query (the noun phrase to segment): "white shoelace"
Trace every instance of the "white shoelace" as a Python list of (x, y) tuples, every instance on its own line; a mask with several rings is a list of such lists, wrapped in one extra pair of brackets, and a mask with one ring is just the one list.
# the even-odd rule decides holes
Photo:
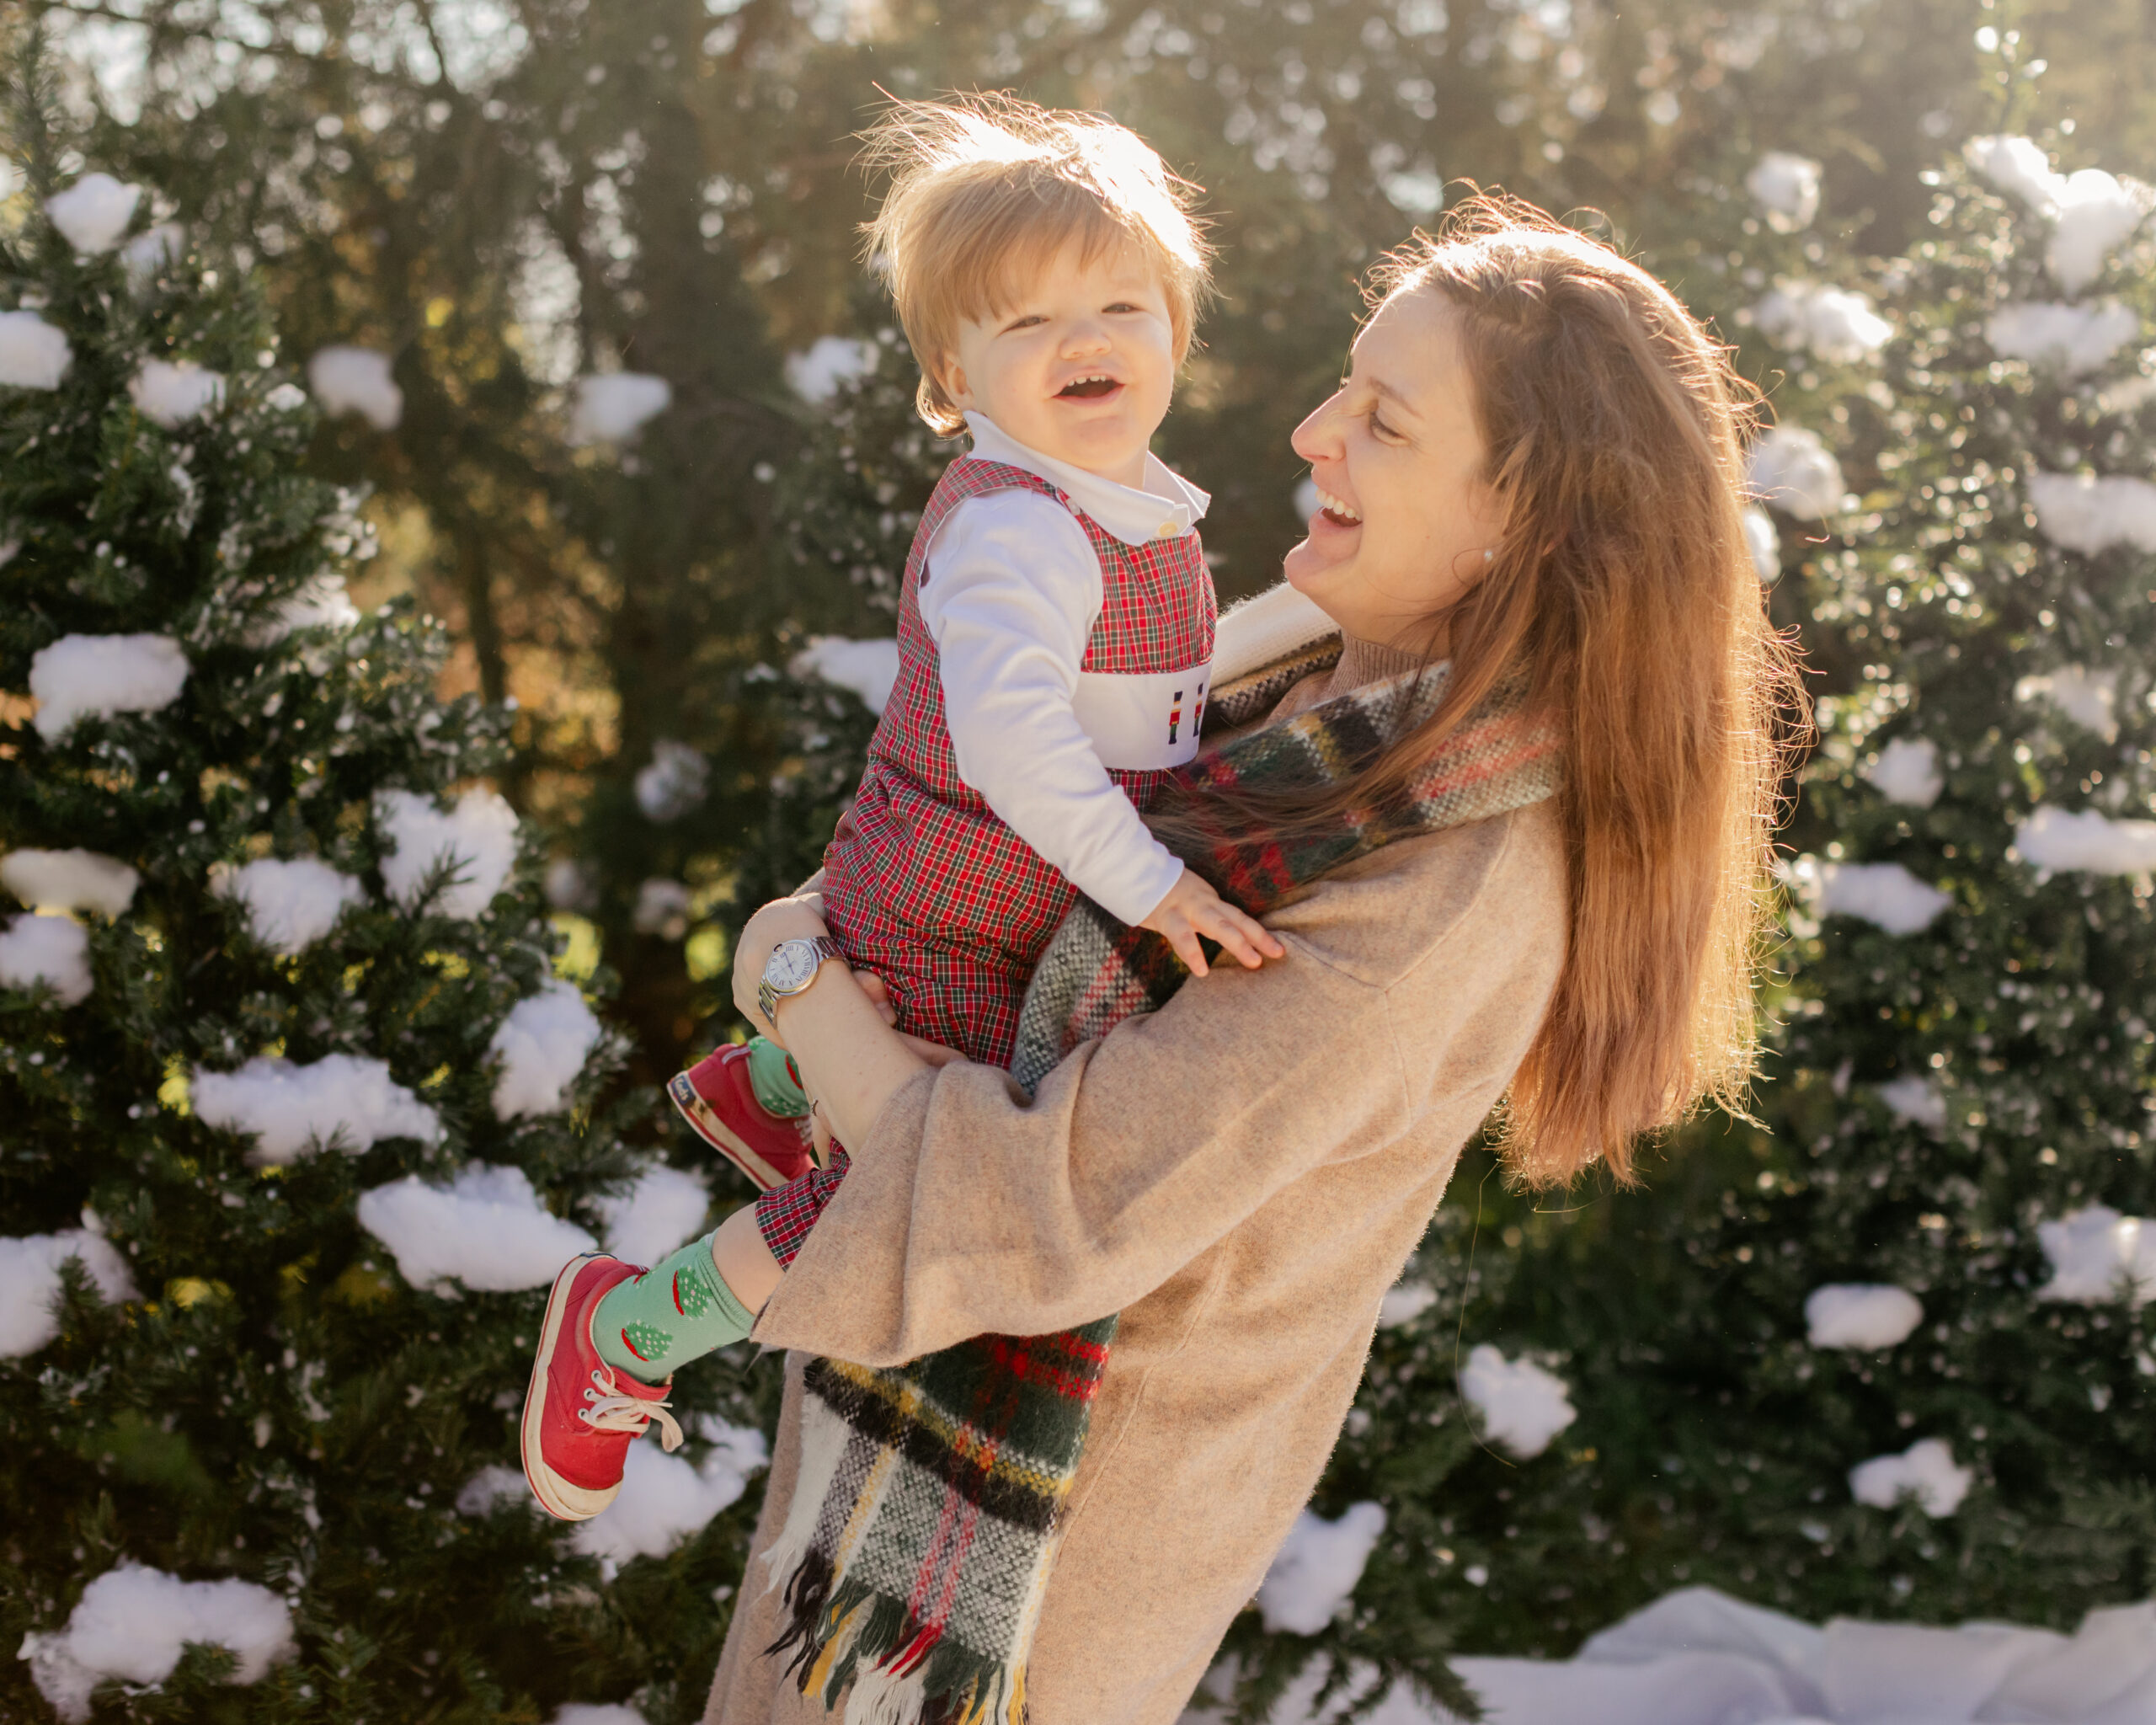
[(584, 1391), (585, 1407), (578, 1415), (588, 1425), (599, 1431), (641, 1435), (653, 1418), (660, 1423), (662, 1449), (670, 1453), (681, 1446), (684, 1440), (682, 1430), (664, 1401), (652, 1402), (620, 1393), (611, 1379), (595, 1370), (590, 1375), (601, 1391)]

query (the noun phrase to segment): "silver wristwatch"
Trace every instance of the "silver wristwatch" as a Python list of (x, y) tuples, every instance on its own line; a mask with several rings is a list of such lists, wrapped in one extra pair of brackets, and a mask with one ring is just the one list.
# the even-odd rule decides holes
[(828, 936), (790, 938), (778, 943), (767, 959), (758, 989), (758, 1004), (766, 1023), (775, 1023), (775, 1008), (779, 999), (801, 994), (809, 986), (827, 959), (844, 958), (836, 943)]

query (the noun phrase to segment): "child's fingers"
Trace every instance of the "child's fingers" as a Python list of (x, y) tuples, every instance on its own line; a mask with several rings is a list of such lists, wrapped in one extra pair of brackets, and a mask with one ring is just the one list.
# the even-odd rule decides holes
[(1166, 933), (1173, 948), (1194, 975), (1202, 977), (1209, 974), (1207, 964), (1197, 934), (1186, 920), (1179, 917), (1174, 920)]
[(1266, 957), (1284, 957), (1284, 948), (1262, 925), (1232, 906), (1219, 903), (1206, 908), (1211, 914), (1199, 919), (1203, 930), (1246, 968), (1259, 969)]

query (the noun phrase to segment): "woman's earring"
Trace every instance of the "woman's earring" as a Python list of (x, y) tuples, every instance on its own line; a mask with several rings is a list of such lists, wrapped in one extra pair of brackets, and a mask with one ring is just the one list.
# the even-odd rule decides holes
[(1495, 553), (1494, 549), (1485, 548), (1482, 553), (1483, 558), (1486, 563), (1494, 561)]

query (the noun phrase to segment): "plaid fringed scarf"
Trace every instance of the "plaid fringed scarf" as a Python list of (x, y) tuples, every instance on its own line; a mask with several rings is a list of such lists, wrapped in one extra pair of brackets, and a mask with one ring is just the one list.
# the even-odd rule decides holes
[[(879, 1370), (819, 1358), (805, 1370), (801, 1466), (787, 1524), (766, 1557), (773, 1586), (783, 1585), (787, 1626), (770, 1652), (786, 1654), (802, 1692), (835, 1706), (850, 1691), (845, 1725), (1023, 1725), (1026, 1658), (1054, 1557), (1059, 1529), (1117, 1325), (1113, 1315), (1071, 1332), (1034, 1338), (984, 1336), (898, 1369)], [(1394, 807), (1353, 810), (1325, 836), (1289, 847), (1262, 839), (1179, 847), (1184, 861), (1246, 911), (1260, 915), (1343, 862), (1397, 840), (1476, 821), (1543, 800), (1560, 788), (1561, 764), (1555, 731), (1524, 718), (1523, 686), (1503, 687), (1440, 746), (1411, 797)], [(1051, 943), (1025, 996), (1013, 1073), (1030, 1092), (1069, 1050), (1132, 1014), (1161, 1007), (1188, 974), (1161, 937), (1128, 927), (1082, 898)], [(1298, 717), (1230, 741), (1180, 771), (1161, 804), (1202, 815), (1207, 801), (1245, 787), (1317, 786), (1352, 778), (1391, 740), (1431, 715), (1444, 696), (1448, 675), (1441, 667), (1355, 689)], [(1337, 640), (1267, 666), (1215, 692), (1212, 719), (1231, 727), (1262, 716), (1299, 680), (1337, 660)]]

